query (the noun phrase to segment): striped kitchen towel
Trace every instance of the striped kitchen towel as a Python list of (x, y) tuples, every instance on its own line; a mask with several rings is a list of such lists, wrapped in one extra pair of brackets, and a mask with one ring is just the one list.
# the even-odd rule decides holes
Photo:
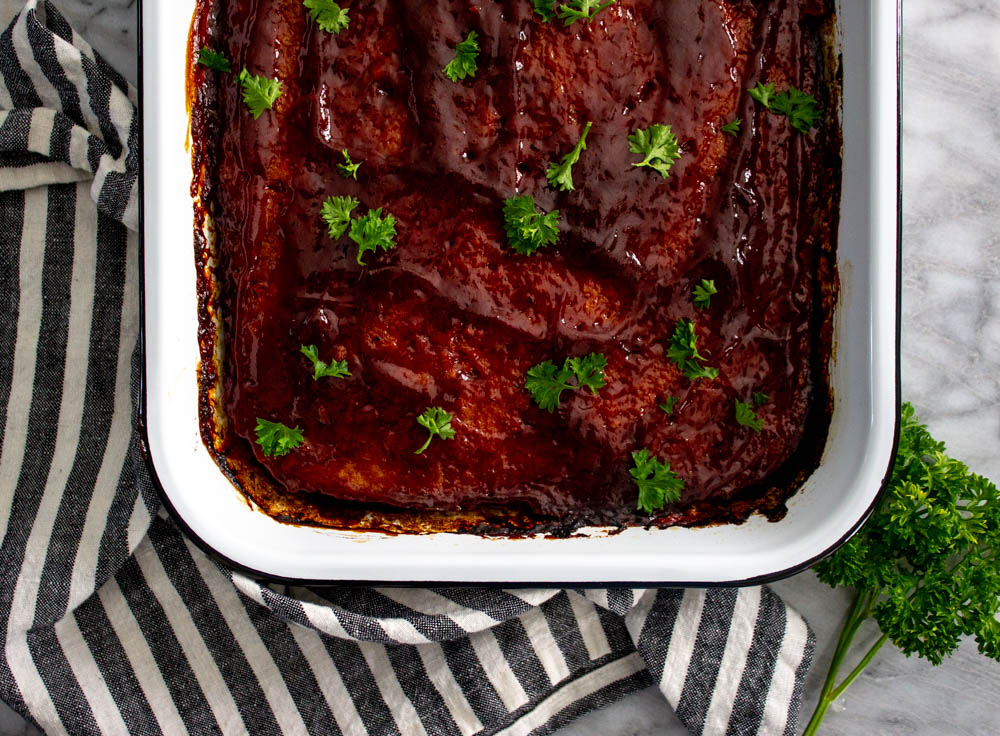
[(632, 691), (655, 683), (693, 734), (793, 734), (814, 640), (804, 621), (767, 588), (699, 590), (521, 590), (366, 588), (297, 589), (254, 581), (223, 567), (196, 548), (165, 515), (145, 469), (134, 430), (138, 390), (137, 186), (139, 133), (135, 91), (88, 46), (47, 1), (31, 0), (0, 38), (0, 531), (0, 621), (6, 633), (0, 668), (0, 697), (48, 733), (166, 733), (513, 734), (542, 734)]

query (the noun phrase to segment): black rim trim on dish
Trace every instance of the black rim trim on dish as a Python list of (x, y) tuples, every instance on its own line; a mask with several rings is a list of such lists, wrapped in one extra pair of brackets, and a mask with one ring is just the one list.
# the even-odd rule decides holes
[[(290, 578), (258, 570), (231, 559), (218, 551), (196, 534), (174, 507), (157, 474), (149, 445), (147, 426), (145, 255), (145, 214), (144, 173), (141, 167), (138, 177), (139, 205), (139, 229), (138, 246), (140, 379), (136, 427), (144, 461), (152, 483), (173, 520), (192, 541), (206, 554), (230, 568), (260, 581), (313, 586), (357, 586), (404, 587), (453, 586), (499, 588), (540, 587), (567, 588), (709, 588), (758, 585), (773, 582), (802, 572), (828, 556), (849, 540), (869, 518), (883, 497), (891, 478), (900, 436), (901, 371), (902, 245), (902, 26), (903, 0), (897, 0), (896, 28), (897, 84), (896, 136), (897, 142), (896, 292), (894, 389), (895, 399), (894, 437), (887, 467), (879, 489), (869, 506), (853, 526), (838, 540), (820, 553), (793, 566), (758, 576), (730, 581), (682, 582), (669, 581), (565, 582), (552, 581), (520, 582), (340, 580), (333, 579)], [(138, 10), (138, 73), (140, 148), (140, 162), (144, 151), (143, 14), (141, 1)]]

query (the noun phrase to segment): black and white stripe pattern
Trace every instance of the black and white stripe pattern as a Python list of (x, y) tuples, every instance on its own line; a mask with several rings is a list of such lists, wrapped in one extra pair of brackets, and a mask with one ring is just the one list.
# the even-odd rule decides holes
[(135, 92), (90, 49), (48, 3), (32, 0), (0, 38), (0, 526), (0, 620), (7, 636), (0, 668), (0, 697), (51, 733), (307, 733), (448, 735), (545, 733), (634, 689), (656, 683), (693, 734), (793, 734), (813, 639), (804, 621), (768, 590), (520, 590), (365, 588), (303, 589), (264, 585), (219, 566), (189, 542), (163, 514), (144, 468), (133, 429), (138, 385), (137, 201), (138, 127)]

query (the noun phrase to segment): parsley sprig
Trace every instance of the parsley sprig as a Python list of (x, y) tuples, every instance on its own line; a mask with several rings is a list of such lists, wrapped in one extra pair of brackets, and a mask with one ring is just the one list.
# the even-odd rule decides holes
[(758, 82), (755, 88), (749, 90), (749, 94), (764, 107), (775, 113), (786, 116), (794, 129), (803, 133), (807, 133), (813, 128), (817, 126), (822, 116), (816, 98), (797, 89), (793, 85), (783, 92), (777, 92), (774, 83), (763, 84)]
[(735, 118), (734, 120), (721, 126), (721, 131), (735, 137), (738, 135), (742, 124), (742, 118)]
[(758, 417), (751, 403), (735, 400), (735, 417), (738, 424), (749, 428), (753, 431), (758, 434), (762, 431), (763, 423)]
[(650, 515), (667, 504), (679, 501), (684, 485), (683, 480), (671, 470), (669, 459), (660, 463), (646, 448), (632, 452), (634, 467), (629, 471), (639, 490), (637, 508)]
[(455, 45), (455, 57), (443, 69), (444, 74), (453, 82), (457, 82), (475, 74), (477, 70), (477, 60), (480, 49), (477, 40), (478, 36), (475, 31), (470, 31), (465, 39)]
[(351, 213), (360, 204), (357, 198), (349, 196), (330, 196), (324, 202), (321, 209), (321, 217), (328, 227), (329, 236), (333, 239), (339, 239), (347, 230), (351, 221)]
[(522, 195), (506, 199), (503, 210), (505, 230), (511, 247), (518, 253), (525, 255), (531, 255), (541, 248), (555, 243), (558, 238), (558, 224), (560, 214), (558, 210), (543, 214), (536, 206), (532, 195)]
[(257, 441), (266, 456), (285, 456), (304, 442), (304, 433), (297, 427), (291, 428), (282, 423), (258, 418), (255, 430), (257, 437)]
[(699, 309), (705, 309), (710, 307), (711, 297), (718, 293), (714, 280), (702, 279), (699, 285), (696, 285), (693, 290), (693, 302), (695, 307)]
[(310, 360), (314, 367), (313, 377), (314, 382), (324, 377), (341, 378), (350, 377), (351, 374), (346, 360), (336, 361), (329, 363), (322, 361), (319, 357), (318, 347), (314, 345), (302, 345), (299, 351)]
[(586, 149), (586, 138), (592, 126), (592, 122), (587, 122), (576, 145), (558, 164), (554, 163), (546, 170), (546, 177), (552, 187), (565, 191), (575, 190), (572, 175), (572, 166), (578, 162), (581, 152)]
[[(888, 487), (876, 511), (856, 535), (815, 568), (820, 580), (832, 586), (853, 586), (856, 596), (844, 624), (817, 708), (804, 733), (814, 735), (830, 705), (844, 693), (887, 641), (891, 641), (908, 656), (914, 653), (936, 665), (953, 652), (963, 636), (974, 636), (981, 654), (1000, 662), (1000, 622), (996, 618), (1000, 605), (1000, 492), (992, 482), (971, 472), (966, 465), (948, 456), (945, 445), (935, 440), (917, 420), (912, 406), (904, 403), (898, 449)], [(882, 633), (856, 666), (838, 685), (837, 677), (861, 625), (872, 618)]]
[(668, 349), (668, 358), (674, 362), (686, 377), (691, 380), (702, 378), (713, 380), (717, 378), (719, 373), (718, 368), (700, 365), (706, 358), (699, 353), (697, 346), (697, 336), (694, 324), (691, 319), (681, 319), (676, 324)]
[(232, 71), (230, 60), (222, 53), (207, 47), (202, 47), (198, 54), (198, 63), (211, 69), (227, 73)]
[(600, 0), (570, 0), (558, 9), (559, 18), (563, 20), (565, 25), (569, 26), (578, 21), (591, 22), (599, 12), (609, 7), (614, 4), (616, 0), (608, 0), (602, 3)]
[(677, 404), (680, 400), (679, 396), (670, 395), (661, 403), (657, 406), (665, 413), (671, 416), (673, 415)]
[(243, 90), (243, 99), (255, 119), (259, 118), (265, 110), (272, 109), (274, 103), (282, 92), (282, 84), (280, 80), (251, 75), (246, 68), (243, 68), (238, 77)]
[(304, 0), (303, 4), (309, 11), (311, 17), (323, 31), (335, 34), (348, 28), (349, 24), (348, 11), (331, 0)]
[[(607, 366), (607, 361), (604, 355), (597, 353), (592, 353), (586, 356), (567, 358), (561, 367), (548, 360), (529, 369), (525, 383), (526, 388), (540, 408), (551, 413), (560, 406), (562, 392), (569, 390), (574, 391), (586, 387), (596, 396), (599, 389), (606, 385), (604, 372)], [(575, 377), (576, 383), (570, 383)]]
[(414, 454), (421, 454), (428, 448), (435, 437), (451, 440), (457, 435), (451, 424), (453, 416), (442, 407), (428, 407), (417, 419), (418, 424), (424, 427), (428, 430), (429, 435), (426, 441)]
[(644, 156), (643, 160), (632, 165), (638, 167), (649, 167), (660, 173), (663, 178), (667, 178), (670, 168), (679, 159), (681, 154), (678, 141), (672, 130), (670, 125), (654, 124), (645, 129), (638, 129), (627, 137), (630, 144), (629, 151)]
[(395, 247), (396, 223), (394, 216), (388, 213), (382, 218), (382, 208), (376, 208), (353, 220), (348, 237), (358, 245), (357, 263), (364, 266), (364, 256), (367, 252), (380, 250), (387, 251)]
[(346, 178), (357, 180), (357, 174), (363, 162), (354, 163), (351, 158), (348, 149), (342, 149), (341, 154), (344, 160), (344, 164), (336, 164), (337, 170)]
[(533, 8), (534, 12), (541, 17), (542, 21), (549, 22), (555, 18), (555, 0), (532, 0)]

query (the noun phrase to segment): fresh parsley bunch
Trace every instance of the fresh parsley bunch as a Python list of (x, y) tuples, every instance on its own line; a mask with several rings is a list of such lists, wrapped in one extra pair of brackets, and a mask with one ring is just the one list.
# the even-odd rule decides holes
[[(853, 538), (815, 568), (820, 579), (831, 586), (854, 586), (857, 594), (844, 625), (818, 705), (804, 734), (815, 734), (829, 706), (848, 688), (887, 641), (892, 641), (908, 656), (914, 653), (937, 665), (957, 648), (962, 636), (974, 636), (981, 653), (1000, 662), (1000, 623), (996, 618), (1000, 605), (1000, 493), (994, 483), (969, 471), (966, 465), (947, 456), (944, 444), (936, 441), (918, 421), (911, 405), (904, 403), (899, 447), (889, 486), (876, 512)], [(842, 682), (836, 685), (837, 674), (862, 623), (871, 617), (883, 633)]]

